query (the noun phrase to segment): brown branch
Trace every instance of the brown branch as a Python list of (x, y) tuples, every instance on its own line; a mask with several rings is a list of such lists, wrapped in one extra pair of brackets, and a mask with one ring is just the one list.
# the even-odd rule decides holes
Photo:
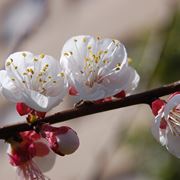
[[(154, 89), (137, 94), (132, 95), (124, 98), (98, 104), (97, 104), (90, 102), (84, 102), (80, 107), (71, 109), (56, 113), (54, 115), (48, 116), (43, 119), (40, 121), (44, 123), (48, 123), (52, 124), (61, 122), (69, 120), (75, 118), (84, 116), (101, 112), (115, 109), (133, 105), (142, 104), (151, 104), (152, 101), (159, 97), (160, 97), (173, 93), (177, 91), (180, 91), (180, 81), (179, 81), (172, 84), (170, 84)], [(14, 135), (14, 134), (22, 131), (31, 130), (33, 129), (33, 126), (28, 125), (25, 121), (24, 123), (14, 124), (9, 126), (5, 126), (0, 128), (0, 139), (5, 139), (9, 137)]]

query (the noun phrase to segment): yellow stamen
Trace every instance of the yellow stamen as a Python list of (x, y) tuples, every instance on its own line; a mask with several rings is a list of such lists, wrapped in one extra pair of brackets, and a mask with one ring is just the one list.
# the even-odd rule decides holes
[(42, 60), (45, 56), (45, 54), (41, 53), (40, 56), (40, 57)]
[(133, 60), (130, 58), (128, 58), (128, 64), (131, 64)]
[(22, 56), (25, 57), (28, 55), (26, 53), (22, 53)]
[(84, 43), (88, 40), (84, 37), (83, 40)]

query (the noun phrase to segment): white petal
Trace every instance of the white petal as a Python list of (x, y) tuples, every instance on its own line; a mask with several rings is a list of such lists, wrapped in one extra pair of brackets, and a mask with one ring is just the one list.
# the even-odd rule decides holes
[(159, 116), (156, 116), (155, 120), (153, 120), (151, 130), (152, 134), (157, 141), (159, 142), (160, 135), (159, 132), (160, 123), (161, 119), (161, 115), (157, 115)]
[(80, 99), (78, 100), (90, 100), (94, 101), (92, 100), (97, 100), (101, 99), (105, 97), (105, 91), (102, 87), (101, 85), (97, 85), (92, 87), (93, 88), (90, 88), (83, 83), (76, 81), (74, 83), (75, 87), (80, 95), (78, 98)]
[(180, 158), (180, 137), (178, 136), (171, 135), (173, 134), (169, 131), (169, 134), (168, 132), (167, 137), (168, 141), (166, 146), (169, 152), (175, 156), (179, 158)]
[(162, 147), (163, 146), (167, 144), (167, 129), (160, 129), (160, 126), (161, 118), (163, 114), (162, 113), (158, 114), (155, 118), (155, 119), (152, 124), (151, 131), (154, 137), (157, 141), (161, 143)]
[[(53, 58), (54, 57), (48, 55), (44, 55), (44, 57), (42, 61), (38, 61), (40, 64), (40, 69), (44, 69), (43, 68), (47, 63), (48, 65), (47, 74), (51, 76), (56, 77), (58, 73), (60, 73), (62, 70), (59, 65), (59, 62)], [(37, 56), (36, 56), (37, 58), (39, 57)]]
[(165, 117), (167, 120), (168, 116), (168, 115), (173, 108), (180, 104), (180, 94), (177, 94), (169, 100), (165, 106), (164, 111)]
[[(43, 87), (46, 89), (46, 95), (49, 96), (59, 96), (59, 95), (64, 97), (66, 92), (67, 86), (67, 84), (65, 78), (60, 76), (59, 74), (63, 71), (59, 64), (59, 62), (52, 57), (47, 55), (45, 55), (45, 56), (41, 62), (40, 67), (40, 69), (43, 69), (48, 63), (48, 68), (46, 73), (47, 73), (46, 77), (43, 79), (47, 81)], [(47, 79), (50, 77), (51, 77), (51, 79)]]
[[(123, 44), (116, 40), (108, 39), (103, 39), (95, 38), (91, 36), (76, 36), (67, 41), (64, 46), (62, 51), (62, 55), (60, 61), (65, 70), (68, 75), (69, 79), (68, 80), (70, 85), (74, 86), (77, 90), (81, 99), (90, 100), (96, 100), (108, 97), (114, 95), (122, 90), (125, 90), (127, 94), (136, 87), (139, 81), (139, 76), (133, 68), (128, 67), (127, 58), (127, 53), (125, 48)], [(119, 72), (115, 72), (117, 67), (120, 67)], [(91, 84), (88, 87), (87, 82)]]
[[(36, 110), (42, 111), (46, 111), (46, 112), (52, 108), (60, 103), (66, 92), (67, 84), (64, 77), (59, 75), (62, 73), (62, 69), (57, 61), (52, 57), (44, 54), (34, 56), (32, 53), (24, 51), (26, 52), (18, 52), (13, 54), (9, 56), (6, 62), (6, 76), (9, 77), (5, 79), (12, 88), (7, 88), (7, 82), (5, 83), (4, 87), (6, 87), (6, 91), (2, 90), (4, 96), (8, 97), (12, 101), (19, 102), (23, 102), (27, 105)], [(13, 83), (10, 78), (14, 79)]]
[(50, 151), (48, 155), (43, 157), (44, 158), (40, 157), (34, 157), (33, 160), (41, 170), (42, 172), (46, 172), (50, 171), (53, 167), (56, 161), (56, 154), (54, 152)]
[[(48, 154), (48, 155), (41, 157), (35, 156), (33, 159), (33, 160), (38, 166), (41, 170), (42, 172), (46, 172), (50, 170), (51, 170), (55, 163), (56, 158), (56, 154), (50, 150)], [(42, 139), (38, 140), (38, 141), (42, 142), (48, 146), (48, 144), (45, 139), (40, 138)]]
[[(61, 57), (60, 62), (68, 71), (69, 72), (73, 71), (77, 73), (78, 72), (83, 69), (84, 65), (84, 59), (89, 56), (88, 47), (91, 47), (91, 50), (93, 54), (97, 54), (99, 50), (100, 51), (107, 51), (107, 53), (103, 55), (100, 62), (98, 63), (99, 67), (104, 66), (103, 61), (104, 59), (108, 59), (109, 63), (107, 64), (108, 68), (105, 70), (111, 70), (119, 63), (120, 63), (122, 67), (124, 64), (127, 64), (127, 55), (125, 47), (120, 43), (117, 41), (110, 39), (103, 39), (97, 40), (97, 39), (93, 37), (88, 35), (87, 36), (81, 35), (83, 36), (77, 36), (70, 39), (66, 42), (63, 48)], [(72, 55), (69, 54), (69, 52), (72, 52)], [(107, 72), (103, 72), (105, 73), (109, 73), (109, 71)]]
[[(61, 55), (60, 63), (64, 66), (65, 66), (67, 70), (72, 71), (70, 70), (74, 71), (79, 72), (82, 68), (84, 60), (85, 56), (86, 57), (88, 49), (87, 48), (88, 45), (92, 47), (94, 46), (95, 42), (94, 38), (90, 36), (85, 36), (81, 35), (83, 36), (77, 36), (73, 37), (66, 42), (63, 47)], [(74, 53), (71, 56), (70, 52)], [(84, 42), (84, 39), (86, 39), (86, 42)], [(66, 55), (67, 52), (70, 55)]]
[[(104, 56), (99, 65), (99, 66), (103, 68), (99, 70), (102, 72), (98, 74), (101, 74), (103, 76), (108, 74), (112, 72), (117, 65), (118, 64), (119, 64), (121, 69), (125, 66), (127, 66), (127, 53), (125, 48), (124, 45), (119, 42), (118, 41), (118, 46), (113, 43), (111, 39), (105, 39), (102, 41), (108, 41), (111, 47), (112, 48), (108, 49), (108, 53)], [(103, 60), (107, 60), (109, 62), (105, 65), (104, 65)], [(104, 50), (106, 50), (105, 48)]]
[[(31, 67), (33, 64), (33, 57), (34, 57), (32, 53), (25, 51), (23, 52), (17, 52), (12, 54), (7, 58), (6, 62), (6, 66), (5, 66), (8, 73), (10, 75), (14, 78), (19, 80), (20, 81), (24, 80), (23, 79), (23, 78), (22, 74), (26, 71), (27, 67)], [(10, 65), (7, 64), (10, 62)]]
[(15, 86), (13, 82), (10, 78), (5, 70), (1, 70), (0, 73), (0, 82), (1, 92), (3, 95), (4, 96), (9, 100), (15, 102), (20, 101), (22, 100), (22, 96), (19, 88)]
[(159, 137), (160, 135), (159, 140), (162, 146), (165, 146), (167, 143), (167, 134), (169, 130), (168, 129), (168, 128), (164, 129), (159, 129)]
[(128, 94), (129, 93), (137, 87), (140, 79), (140, 77), (136, 71), (131, 67), (128, 67), (127, 75), (128, 74), (129, 74), (129, 78), (127, 83), (126, 84), (125, 90)]
[(59, 104), (62, 100), (62, 97), (59, 96), (51, 97), (43, 95), (35, 91), (34, 91), (30, 90), (32, 91), (26, 92), (23, 94), (24, 98), (24, 101), (23, 102), (32, 108), (38, 111), (46, 112), (48, 111)]
[(114, 95), (123, 90), (127, 93), (129, 93), (137, 87), (138, 83), (140, 78), (136, 71), (133, 68), (129, 67), (125, 67), (120, 70), (121, 71), (116, 71), (108, 76), (103, 78), (103, 82), (100, 84), (105, 87), (103, 88), (106, 90), (106, 94), (107, 96), (111, 96)]

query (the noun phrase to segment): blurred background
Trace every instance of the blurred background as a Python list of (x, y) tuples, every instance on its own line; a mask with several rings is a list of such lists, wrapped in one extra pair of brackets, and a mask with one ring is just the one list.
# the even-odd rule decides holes
[[(61, 49), (66, 40), (75, 35), (86, 34), (117, 39), (124, 43), (127, 48), (128, 54), (133, 60), (131, 65), (136, 68), (141, 77), (140, 84), (136, 91), (137, 92), (160, 86), (164, 84), (179, 80), (180, 74), (180, 1), (176, 0), (152, 0), (150, 1), (140, 0), (52, 0), (0, 0), (0, 63), (1, 69), (4, 68), (4, 62), (10, 53), (23, 50), (31, 51), (36, 54), (45, 53), (53, 56), (59, 61)], [(51, 156), (38, 162), (47, 169), (54, 164), (53, 168), (45, 174), (53, 180), (176, 180), (180, 179), (180, 161), (171, 155), (155, 141), (151, 134), (151, 124), (154, 118), (148, 105), (138, 105), (80, 118), (59, 124), (60, 125), (68, 125), (77, 131), (81, 143), (80, 147), (76, 153), (69, 156), (61, 157), (56, 157), (55, 163), (53, 157)], [(20, 121), (24, 121), (24, 119), (18, 116), (15, 110), (15, 105), (6, 101), (3, 97), (1, 97), (0, 106), (0, 126), (2, 126)], [(15, 172), (8, 162), (7, 156), (5, 153), (7, 146), (2, 140), (0, 146), (1, 157), (0, 162), (0, 179), (15, 179)], [(74, 103), (74, 99), (66, 97), (63, 103), (59, 106), (53, 109), (50, 114), (72, 107)]]

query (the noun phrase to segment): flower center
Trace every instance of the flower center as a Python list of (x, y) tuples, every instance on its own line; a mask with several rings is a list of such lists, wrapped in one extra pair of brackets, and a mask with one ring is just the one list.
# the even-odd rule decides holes
[[(95, 42), (92, 47), (88, 42), (88, 41), (86, 37), (85, 37), (80, 40), (74, 39), (74, 44), (76, 53), (75, 54), (77, 54), (78, 58), (83, 60), (83, 65), (80, 70), (80, 74), (82, 74), (85, 82), (85, 85), (91, 88), (93, 87), (95, 83), (99, 83), (98, 84), (102, 83), (104, 76), (101, 75), (102, 69), (105, 68), (109, 68), (106, 66), (112, 62), (112, 58), (113, 56), (120, 44), (118, 41), (114, 40), (113, 40), (105, 47), (101, 47), (100, 40), (101, 40), (98, 36), (95, 41)], [(78, 45), (78, 43), (82, 43), (85, 45), (83, 45), (86, 52), (86, 56), (82, 56), (81, 50)], [(64, 51), (64, 56), (66, 56), (66, 58), (72, 58), (74, 54), (75, 53), (71, 51), (66, 51), (65, 53)], [(117, 63), (113, 69), (112, 67), (112, 71), (111, 73), (115, 71), (119, 71), (121, 68), (121, 63)]]
[[(6, 64), (6, 68), (10, 68), (14, 75), (13, 78), (11, 75), (11, 80), (15, 83), (20, 87), (24, 86), (25, 88), (40, 92), (41, 94), (46, 95), (48, 87), (52, 86), (57, 83), (59, 77), (64, 77), (64, 73), (62, 72), (61, 72), (55, 76), (51, 76), (50, 73), (52, 71), (49, 71), (49, 65), (48, 63), (44, 64), (40, 69), (41, 62), (38, 62), (43, 60), (45, 56), (46, 55), (42, 54), (38, 56), (40, 57), (34, 57), (33, 60), (32, 66), (29, 66), (22, 70), (22, 68), (17, 66), (14, 62), (12, 58), (8, 60)], [(24, 56), (24, 61), (28, 61), (28, 59), (26, 59), (26, 54), (24, 53), (22, 53), (23, 58)]]

